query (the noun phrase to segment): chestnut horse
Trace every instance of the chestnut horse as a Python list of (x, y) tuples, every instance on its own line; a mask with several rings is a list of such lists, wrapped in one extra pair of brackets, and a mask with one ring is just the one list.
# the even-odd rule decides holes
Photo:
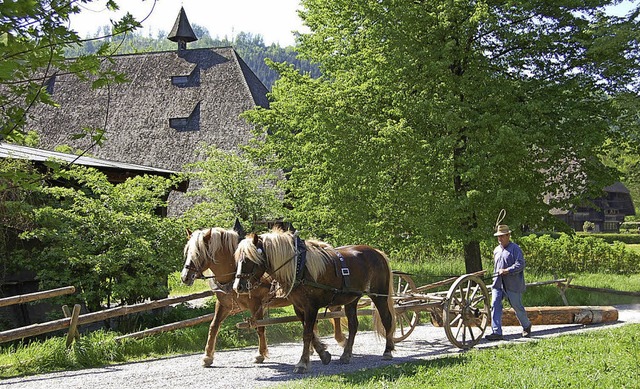
[[(382, 359), (391, 359), (394, 348), (393, 336), (395, 329), (395, 312), (393, 298), (393, 289), (392, 272), (386, 256), (380, 251), (365, 245), (357, 245), (334, 248), (325, 243), (312, 240), (304, 241), (304, 245), (296, 243), (297, 237), (291, 233), (275, 229), (268, 233), (248, 237), (240, 242), (236, 251), (237, 273), (233, 289), (240, 294), (250, 293), (252, 286), (264, 276), (265, 272), (269, 274), (279, 283), (294, 306), (296, 314), (303, 324), (303, 337), (304, 343), (302, 355), (294, 370), (295, 373), (306, 373), (310, 367), (310, 345), (314, 347), (324, 364), (330, 363), (331, 357), (324, 344), (314, 335), (313, 330), (319, 308), (337, 305), (344, 305), (348, 323), (349, 334), (340, 362), (349, 363), (352, 356), (352, 349), (358, 326), (357, 307), (359, 299), (365, 294), (370, 297), (376, 308), (374, 320), (378, 334), (386, 338), (386, 344)], [(300, 260), (298, 253), (306, 251), (306, 260)]]
[[(208, 337), (202, 362), (205, 367), (211, 366), (213, 362), (217, 336), (221, 323), (229, 316), (247, 310), (251, 311), (251, 321), (263, 319), (266, 307), (284, 307), (292, 304), (286, 298), (276, 297), (271, 289), (271, 280), (266, 277), (261, 278), (250, 295), (238, 295), (232, 291), (232, 287), (236, 272), (236, 264), (233, 255), (241, 238), (238, 232), (217, 227), (208, 229), (198, 230), (188, 234), (188, 241), (185, 246), (184, 251), (185, 262), (181, 275), (182, 282), (187, 285), (192, 285), (196, 278), (204, 278), (202, 273), (208, 270), (213, 273), (213, 277), (207, 277), (216, 296), (215, 313), (209, 328)], [(254, 363), (262, 363), (268, 355), (265, 331), (265, 327), (256, 327), (259, 340), (259, 353), (255, 358)], [(337, 342), (342, 345), (346, 340), (341, 331), (340, 322), (337, 318), (334, 322), (334, 335)]]

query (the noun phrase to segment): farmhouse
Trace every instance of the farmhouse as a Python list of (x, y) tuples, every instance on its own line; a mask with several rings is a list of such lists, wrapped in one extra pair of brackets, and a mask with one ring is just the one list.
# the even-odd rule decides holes
[[(33, 109), (27, 128), (34, 130), (40, 135), (42, 148), (49, 150), (63, 144), (87, 151), (92, 155), (100, 158), (172, 170), (181, 170), (186, 163), (194, 162), (201, 158), (198, 152), (201, 144), (213, 145), (229, 151), (250, 140), (252, 127), (240, 117), (241, 113), (257, 106), (268, 107), (267, 89), (232, 47), (189, 49), (186, 44), (197, 40), (185, 13), (182, 8), (168, 37), (178, 45), (175, 51), (155, 52), (115, 56), (103, 62), (102, 67), (125, 75), (129, 82), (92, 89), (91, 83), (69, 74), (48, 74), (47, 88), (59, 107), (41, 106)], [(94, 145), (89, 137), (74, 139), (74, 134), (82, 133), (86, 127), (104, 130), (105, 139), (101, 145)], [(169, 214), (180, 213), (188, 203), (172, 196), (170, 200)]]
[(627, 215), (635, 215), (635, 208), (629, 191), (621, 182), (617, 182), (603, 189), (603, 196), (583, 204), (583, 205), (572, 210), (552, 210), (552, 214), (564, 221), (573, 229), (577, 231), (583, 231), (584, 222), (590, 222), (594, 224), (594, 232), (619, 232), (620, 226)]

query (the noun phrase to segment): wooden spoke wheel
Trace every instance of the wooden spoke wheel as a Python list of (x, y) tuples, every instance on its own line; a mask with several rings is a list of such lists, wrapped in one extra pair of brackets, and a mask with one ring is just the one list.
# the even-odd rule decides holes
[(488, 291), (483, 281), (477, 276), (468, 274), (461, 276), (453, 283), (448, 292), (443, 305), (443, 318), (446, 335), (450, 342), (454, 345), (462, 349), (468, 349), (472, 347), (480, 341), (489, 322), (490, 314), (490, 301)]
[[(393, 338), (394, 342), (399, 342), (407, 338), (413, 331), (419, 322), (419, 312), (408, 310), (396, 310), (396, 328)], [(396, 297), (402, 297), (413, 293), (417, 293), (417, 289), (413, 280), (408, 274), (400, 272), (394, 272), (394, 292)]]

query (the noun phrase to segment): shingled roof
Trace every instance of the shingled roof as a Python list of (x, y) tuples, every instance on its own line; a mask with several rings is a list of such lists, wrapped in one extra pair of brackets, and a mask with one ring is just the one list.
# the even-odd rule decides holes
[(41, 147), (50, 150), (59, 145), (66, 144), (83, 149), (89, 146), (90, 139), (73, 140), (72, 134), (80, 133), (84, 127), (104, 128), (106, 123), (106, 140), (102, 146), (92, 148), (89, 153), (101, 158), (180, 171), (184, 164), (196, 160), (196, 150), (201, 142), (224, 149), (234, 149), (240, 144), (246, 143), (251, 136), (251, 126), (238, 115), (257, 106), (268, 107), (267, 89), (231, 47), (223, 47), (112, 56), (112, 61), (104, 61), (104, 66), (126, 75), (130, 82), (92, 90), (90, 83), (71, 75), (55, 75), (47, 85), (59, 107), (39, 106), (32, 110), (28, 129), (35, 129), (41, 136)]
[[(23, 159), (41, 165), (48, 161), (57, 161), (64, 164), (71, 164), (91, 167), (103, 172), (108, 178), (110, 182), (117, 184), (123, 182), (128, 178), (140, 175), (151, 175), (160, 176), (168, 178), (179, 173), (175, 171), (108, 160), (44, 150), (4, 142), (0, 142), (0, 159)], [(186, 192), (190, 181), (186, 179), (179, 183), (176, 189), (182, 192)]]

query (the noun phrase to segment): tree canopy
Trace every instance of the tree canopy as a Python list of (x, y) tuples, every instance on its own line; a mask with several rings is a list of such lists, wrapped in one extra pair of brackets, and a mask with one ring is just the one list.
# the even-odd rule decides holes
[(418, 242), (461, 241), (464, 245), (467, 271), (481, 269), (479, 241), (491, 236), (500, 209), (508, 210), (504, 222), (514, 227), (547, 228), (555, 226), (549, 210), (555, 207), (567, 208), (597, 193), (616, 178), (616, 172), (600, 161), (608, 146), (629, 141), (637, 132), (638, 77), (638, 8), (626, 17), (613, 17), (603, 10), (618, 1), (597, 0), (586, 2), (537, 0), (528, 1), (304, 0), (302, 16), (311, 33), (301, 35), (297, 49), (303, 58), (318, 64), (323, 76), (315, 79), (286, 64), (273, 64), (281, 76), (273, 88), (270, 109), (254, 109), (246, 116), (268, 134), (265, 141), (257, 143), (254, 155), (287, 172), (287, 180), (282, 182), (292, 209), (290, 219), (319, 237), (330, 235), (337, 242), (365, 241), (386, 247)]

